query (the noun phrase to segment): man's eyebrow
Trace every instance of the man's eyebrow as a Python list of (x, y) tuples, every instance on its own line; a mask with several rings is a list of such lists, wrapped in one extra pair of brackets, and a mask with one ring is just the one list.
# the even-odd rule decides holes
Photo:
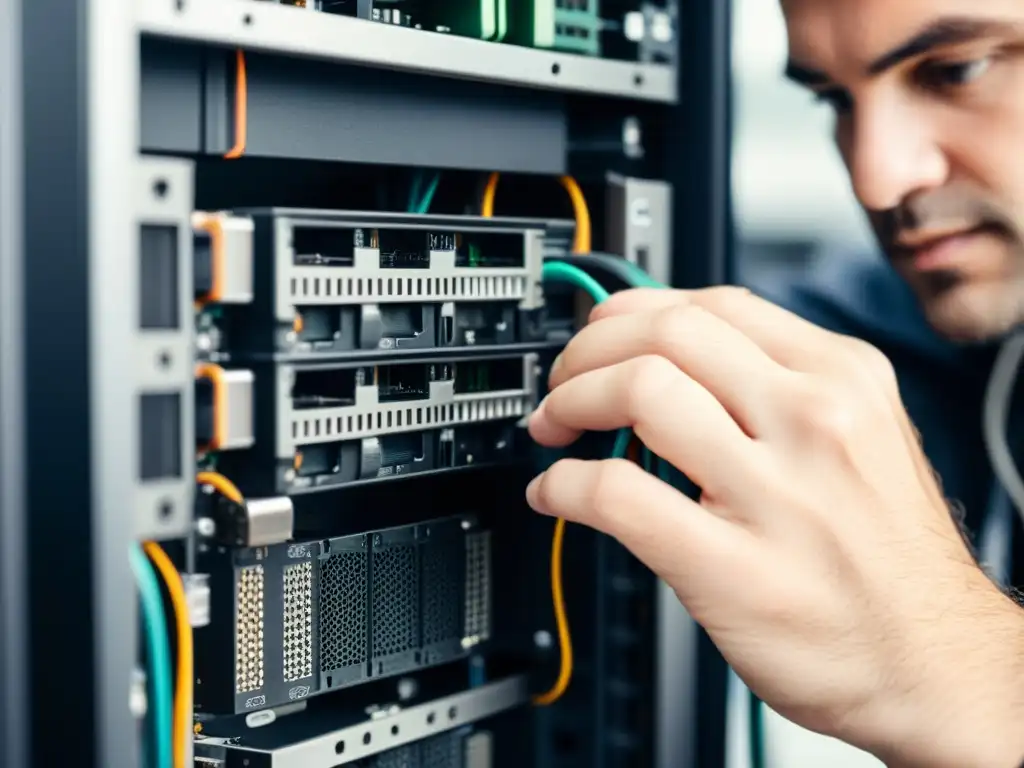
[(981, 38), (1022, 32), (1021, 27), (1010, 23), (991, 20), (962, 17), (946, 17), (932, 22), (906, 41), (874, 60), (868, 67), (869, 74), (878, 75), (909, 59), (919, 56), (937, 48), (969, 42)]
[[(906, 61), (938, 48), (972, 41), (984, 37), (1024, 34), (1024, 26), (1000, 21), (962, 17), (946, 17), (932, 21), (905, 41), (873, 60), (866, 68), (867, 74), (874, 76), (881, 74)], [(832, 80), (826, 73), (790, 60), (785, 68), (785, 77), (803, 86), (825, 86)]]

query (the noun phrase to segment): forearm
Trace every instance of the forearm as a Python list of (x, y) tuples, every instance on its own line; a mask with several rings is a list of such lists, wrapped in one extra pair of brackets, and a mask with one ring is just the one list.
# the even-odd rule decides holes
[(947, 644), (946, 638), (937, 638), (935, 657), (925, 678), (884, 713), (885, 723), (880, 723), (871, 750), (891, 768), (1019, 768), (1024, 762), (1024, 610), (1001, 596), (993, 595), (974, 610), (974, 620), (965, 622), (961, 641)]

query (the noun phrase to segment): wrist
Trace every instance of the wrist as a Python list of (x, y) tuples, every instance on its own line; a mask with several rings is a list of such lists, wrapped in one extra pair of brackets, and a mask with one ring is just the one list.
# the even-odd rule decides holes
[(918, 657), (909, 661), (913, 672), (894, 686), (894, 694), (871, 714), (863, 745), (892, 768), (1019, 768), (1024, 760), (1024, 612), (987, 581), (977, 594), (969, 595), (970, 604), (962, 615), (955, 606), (936, 626), (918, 628)]

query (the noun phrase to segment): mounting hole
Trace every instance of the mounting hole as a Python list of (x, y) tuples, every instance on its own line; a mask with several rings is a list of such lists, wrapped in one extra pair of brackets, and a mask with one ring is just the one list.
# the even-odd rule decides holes
[(455, 720), (458, 714), (457, 707), (453, 706), (448, 709), (448, 716), (450, 720)]
[(371, 742), (371, 733), (369, 732), (365, 732), (362, 740), (364, 745), (369, 745)]
[(329, 675), (326, 678), (326, 684), (328, 688), (332, 687), (333, 685), (333, 677)]
[(160, 199), (165, 198), (169, 190), (169, 183), (164, 179), (157, 179), (153, 185), (153, 192), (156, 197)]
[(436, 718), (436, 716), (434, 712), (429, 712), (426, 719), (428, 725), (434, 725)]
[(343, 754), (345, 750), (345, 740), (340, 740), (335, 745), (335, 750), (336, 754)]
[(245, 14), (243, 17), (243, 24), (248, 26), (253, 24), (253, 18), (251, 14)]
[(561, 69), (560, 64), (556, 62), (557, 63), (553, 63), (551, 67), (551, 71), (553, 75), (557, 75), (559, 74)]
[(185, 0), (175, 0), (175, 7), (176, 11), (181, 12), (185, 9)]
[(634, 85), (639, 87), (643, 85), (644, 81), (644, 76), (640, 73), (636, 73), (633, 78)]
[(391, 732), (392, 736), (398, 736), (399, 732), (399, 726), (397, 725), (392, 725), (391, 728)]
[(166, 521), (173, 516), (174, 510), (174, 506), (172, 502), (168, 500), (164, 500), (160, 502), (158, 509), (158, 516), (162, 521)]
[(158, 357), (158, 363), (161, 368), (166, 369), (171, 367), (172, 360), (172, 356), (169, 352), (165, 350), (160, 353)]

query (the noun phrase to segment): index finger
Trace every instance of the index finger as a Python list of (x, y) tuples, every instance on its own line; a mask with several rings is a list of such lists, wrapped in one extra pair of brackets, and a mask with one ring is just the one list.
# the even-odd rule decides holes
[(718, 317), (744, 334), (779, 364), (796, 371), (810, 372), (820, 370), (835, 357), (838, 335), (812, 323), (742, 287), (721, 286), (699, 290), (663, 289), (635, 289), (616, 293), (595, 307), (590, 316), (591, 321), (624, 314), (646, 312), (684, 303), (695, 304)]

